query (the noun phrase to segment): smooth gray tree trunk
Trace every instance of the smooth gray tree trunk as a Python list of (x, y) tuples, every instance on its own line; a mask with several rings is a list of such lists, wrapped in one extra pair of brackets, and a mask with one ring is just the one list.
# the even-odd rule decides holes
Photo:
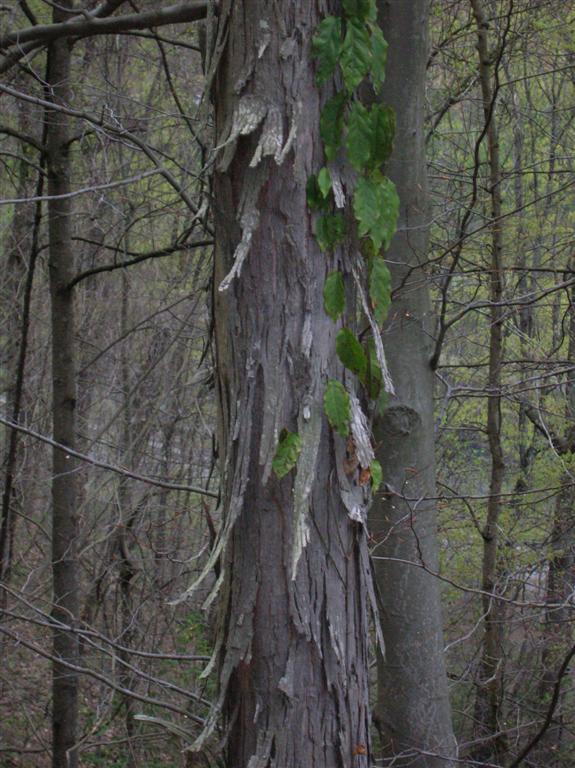
[(444, 662), (440, 583), (429, 571), (438, 571), (434, 442), (432, 348), (432, 322), (427, 271), (429, 218), (424, 133), (426, 64), (428, 55), (428, 0), (388, 0), (379, 4), (382, 28), (389, 45), (384, 101), (395, 109), (397, 122), (395, 145), (386, 172), (396, 184), (401, 203), (398, 230), (385, 257), (392, 273), (393, 301), (384, 336), (385, 349), (397, 396), (392, 398), (382, 418), (376, 420), (375, 435), (387, 490), (375, 500), (370, 516), (370, 530), (376, 544), (373, 550), (377, 583), (382, 600), (382, 626), (386, 650), (378, 665), (378, 692), (375, 718), (381, 738), (383, 757), (395, 766), (448, 766), (456, 750)]
[[(220, 413), (220, 455), (223, 473), (223, 596), (219, 678), (230, 768), (261, 767), (363, 768), (369, 764), (368, 649), (367, 590), (369, 579), (366, 533), (362, 524), (351, 520), (342, 500), (339, 481), (345, 453), (345, 441), (333, 435), (323, 411), (322, 400), (327, 379), (343, 377), (335, 355), (336, 326), (323, 312), (322, 291), (325, 277), (345, 256), (321, 254), (312, 233), (313, 218), (306, 205), (306, 180), (325, 163), (319, 140), (319, 105), (331, 94), (328, 86), (319, 98), (311, 55), (311, 38), (322, 15), (340, 11), (339, 4), (308, 0), (227, 0), (220, 5), (219, 36), (227, 35), (216, 79), (216, 142), (225, 146), (218, 154), (214, 189), (217, 238), (214, 309)], [(281, 428), (300, 433), (303, 444), (298, 466), (280, 481), (270, 470)], [(224, 291), (218, 289), (244, 251), (246, 255), (241, 272)]]

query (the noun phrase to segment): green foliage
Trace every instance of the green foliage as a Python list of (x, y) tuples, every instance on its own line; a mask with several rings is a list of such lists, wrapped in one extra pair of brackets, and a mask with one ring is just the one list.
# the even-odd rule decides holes
[(337, 152), (340, 146), (344, 122), (344, 109), (346, 102), (346, 94), (343, 92), (339, 92), (328, 101), (323, 107), (320, 118), (320, 135), (324, 145), (324, 151), (328, 161), (333, 161), (337, 155)]
[(385, 70), (387, 58), (387, 53), (388, 45), (380, 28), (373, 24), (371, 31), (372, 61), (371, 73), (372, 81), (376, 91), (380, 92), (385, 80)]
[(364, 177), (359, 180), (355, 191), (353, 203), (355, 216), (358, 222), (358, 229), (361, 236), (367, 235), (371, 239), (375, 249), (379, 251), (382, 246), (388, 248), (396, 228), (399, 206), (399, 200), (393, 183), (388, 178), (376, 174), (369, 177)]
[(317, 219), (315, 236), (323, 252), (332, 250), (343, 241), (346, 232), (345, 219), (341, 213), (326, 214)]
[(323, 197), (326, 198), (328, 197), (331, 190), (332, 186), (331, 178), (329, 170), (324, 166), (320, 171), (317, 178), (318, 186)]
[(361, 344), (357, 339), (352, 331), (347, 328), (342, 328), (338, 333), (336, 339), (336, 351), (339, 358), (345, 367), (364, 381), (367, 375), (368, 361), (364, 350)]
[(382, 482), (383, 478), (383, 473), (381, 465), (375, 458), (370, 465), (372, 488), (373, 492), (376, 493), (380, 486)]
[(369, 293), (371, 301), (374, 318), (378, 324), (382, 324), (385, 320), (391, 303), (391, 274), (383, 258), (376, 257), (371, 260), (369, 272)]
[(324, 83), (333, 72), (337, 64), (342, 45), (342, 21), (339, 17), (329, 16), (322, 20), (312, 41), (312, 50), (314, 55), (318, 61), (318, 67), (316, 77), (318, 85)]
[(313, 175), (308, 178), (306, 189), (306, 198), (308, 207), (313, 211), (322, 210), (328, 210), (330, 206), (329, 201), (323, 193), (319, 185), (318, 176)]
[(395, 130), (395, 114), (390, 107), (383, 105), (375, 105), (369, 110), (359, 102), (354, 102), (351, 107), (348, 124), (348, 131), (346, 139), (346, 147), (349, 160), (358, 171), (376, 171), (390, 156), (392, 149)]
[(344, 438), (348, 436), (351, 415), (349, 395), (342, 383), (336, 380), (329, 380), (324, 395), (324, 409), (330, 424), (337, 433)]
[(374, 0), (343, 0), (342, 4), (345, 12), (348, 17), (357, 18), (363, 20), (368, 20), (375, 21), (377, 14), (376, 4)]
[(369, 396), (373, 400), (377, 400), (382, 391), (383, 379), (377, 358), (374, 342), (372, 338), (367, 345), (367, 358), (368, 364), (364, 384)]
[(327, 315), (335, 322), (341, 315), (345, 308), (345, 289), (342, 272), (336, 271), (327, 276), (323, 290), (324, 308)]
[(371, 170), (379, 170), (381, 165), (385, 163), (390, 157), (393, 147), (393, 142), (395, 134), (395, 113), (392, 108), (386, 105), (374, 105), (371, 110), (371, 150), (369, 168)]
[(370, 38), (365, 26), (360, 20), (350, 19), (347, 23), (347, 28), (340, 59), (340, 63), (345, 85), (349, 93), (353, 92), (369, 72), (372, 58)]
[[(351, 194), (358, 235), (364, 239), (361, 246), (369, 264), (368, 291), (376, 323), (383, 323), (390, 304), (390, 274), (380, 254), (382, 247), (388, 248), (395, 229), (399, 208), (395, 187), (380, 171), (391, 152), (395, 130), (395, 115), (388, 106), (380, 104), (364, 105), (357, 90), (366, 77), (370, 76), (375, 89), (379, 90), (384, 82), (387, 44), (376, 23), (377, 13), (375, 0), (342, 0), (344, 19), (329, 17), (321, 22), (313, 41), (313, 52), (318, 61), (317, 82), (321, 84), (339, 68), (346, 88), (330, 98), (322, 109), (320, 120), (320, 133), (327, 163), (333, 162), (340, 152), (343, 135), (346, 158), (360, 175)], [(331, 212), (334, 199), (332, 177), (328, 167), (323, 167), (316, 176), (310, 177), (307, 187), (308, 204), (311, 210), (323, 212), (315, 222), (315, 237), (321, 249), (329, 252), (342, 242), (346, 234), (346, 219), (341, 212)], [(371, 399), (379, 399), (383, 388), (383, 379), (372, 342), (368, 339), (366, 349), (349, 328), (341, 328), (336, 339), (336, 352), (343, 365), (360, 379)], [(348, 394), (342, 384), (330, 380), (324, 398), (325, 410), (332, 427), (345, 436), (349, 431), (350, 406)], [(324, 310), (335, 323), (345, 311), (345, 288), (343, 275), (338, 271), (328, 274), (323, 290)], [(375, 488), (380, 482), (381, 468), (377, 465), (373, 470)]]
[(283, 429), (281, 434), (279, 443), (272, 464), (272, 468), (278, 479), (281, 479), (291, 471), (295, 466), (301, 450), (301, 439), (298, 433), (290, 433), (287, 429)]
[(348, 129), (346, 139), (346, 144), (347, 156), (354, 168), (360, 171), (364, 169), (369, 163), (371, 151), (371, 123), (370, 114), (367, 108), (360, 102), (356, 101), (351, 105), (348, 122)]

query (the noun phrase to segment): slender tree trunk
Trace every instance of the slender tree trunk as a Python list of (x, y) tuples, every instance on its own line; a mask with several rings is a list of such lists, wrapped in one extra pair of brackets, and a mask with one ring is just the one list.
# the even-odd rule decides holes
[[(132, 581), (136, 572), (130, 553), (130, 546), (133, 527), (136, 521), (137, 511), (127, 478), (121, 478), (118, 489), (119, 517), (120, 524), (118, 532), (117, 549), (119, 560), (118, 584), (119, 588), (121, 627), (121, 643), (126, 648), (130, 648), (134, 642), (136, 632), (132, 591)], [(130, 400), (127, 396), (130, 391), (130, 377), (127, 345), (123, 344), (121, 351), (121, 377), (123, 394), (126, 398), (121, 426), (121, 444), (123, 460), (126, 466), (133, 466), (132, 435), (132, 409)], [(134, 725), (134, 700), (127, 694), (124, 698), (125, 721), (127, 737), (126, 764), (127, 768), (135, 768), (137, 763), (133, 738), (135, 730)], [(128, 329), (129, 303), (129, 285), (126, 271), (122, 270), (121, 280), (122, 292), (121, 321), (121, 335), (127, 334)], [(131, 690), (134, 683), (132, 675), (126, 666), (120, 665), (119, 674), (119, 682), (124, 689)], [(120, 660), (130, 664), (130, 652), (122, 650), (119, 654)]]
[(378, 691), (375, 720), (380, 733), (384, 758), (392, 760), (394, 766), (448, 766), (456, 751), (443, 653), (443, 637), (439, 582), (424, 569), (393, 560), (412, 561), (436, 572), (438, 560), (436, 523), (433, 394), (430, 300), (424, 265), (428, 257), (428, 230), (429, 220), (424, 130), (426, 65), (428, 53), (428, 0), (406, 3), (401, 0), (380, 2), (382, 28), (389, 44), (384, 101), (395, 109), (397, 124), (395, 147), (386, 171), (396, 185), (401, 203), (398, 230), (385, 257), (392, 273), (394, 297), (384, 337), (386, 352), (396, 394), (374, 428), (379, 458), (389, 492), (377, 498), (370, 515), (370, 531), (376, 543), (374, 550), (375, 572), (383, 606), (382, 625), (386, 653), (378, 659)]
[[(537, 698), (541, 705), (542, 714), (546, 714), (553, 692), (559, 668), (572, 643), (573, 608), (571, 599), (575, 574), (575, 489), (573, 485), (573, 473), (566, 469), (561, 480), (561, 490), (556, 499), (550, 545), (551, 545), (546, 599), (549, 607), (546, 611), (542, 643), (542, 676)], [(540, 764), (550, 768), (565, 765), (573, 755), (573, 740), (565, 729), (565, 688), (564, 684), (552, 723), (538, 745), (536, 754)], [(575, 415), (575, 383), (571, 372), (567, 381), (567, 394), (565, 410), (565, 422), (568, 426), (563, 441), (569, 453), (574, 453), (573, 426)], [(575, 289), (570, 291), (569, 320), (569, 361), (575, 361)], [(575, 266), (575, 257), (569, 263), (572, 270)]]
[(501, 437), (501, 369), (503, 353), (502, 331), (503, 311), (501, 304), (503, 292), (503, 246), (501, 186), (501, 173), (499, 157), (499, 143), (495, 117), (495, 108), (487, 30), (488, 26), (480, 0), (471, 0), (478, 36), (479, 70), (488, 146), (489, 180), (491, 199), (491, 257), (489, 291), (491, 306), (490, 314), (489, 357), (486, 428), (491, 459), (490, 486), (486, 520), (483, 532), (483, 555), (482, 576), (484, 631), (482, 654), (479, 667), (475, 712), (476, 735), (481, 741), (474, 751), (474, 757), (503, 763), (507, 750), (502, 713), (503, 697), (503, 616), (501, 603), (490, 595), (497, 593), (498, 573), (498, 530), (504, 474), (505, 469)]
[[(218, 156), (214, 190), (217, 243), (215, 266), (215, 317), (223, 479), (223, 524), (220, 546), (225, 545), (222, 575), (222, 626), (219, 682), (228, 738), (228, 766), (345, 768), (370, 764), (367, 653), (368, 623), (366, 596), (370, 569), (364, 526), (351, 520), (342, 501), (338, 479), (345, 453), (344, 441), (334, 436), (323, 413), (322, 400), (327, 379), (342, 376), (334, 353), (337, 328), (324, 313), (321, 296), (325, 276), (334, 268), (335, 258), (321, 253), (312, 234), (312, 218), (306, 205), (306, 180), (324, 164), (319, 137), (320, 100), (311, 59), (311, 38), (323, 13), (339, 11), (339, 4), (310, 0), (225, 0), (220, 7), (220, 34), (227, 23), (227, 41), (218, 69), (216, 108), (217, 144), (228, 142)], [(279, 481), (270, 470), (280, 431), (284, 427), (301, 436), (302, 448), (297, 467)], [(242, 270), (225, 291), (217, 289), (240, 256), (245, 246), (247, 253)], [(283, 158), (280, 154), (290, 130), (297, 130), (296, 142)], [(233, 138), (241, 122), (242, 136)]]
[[(3, 330), (4, 340), (1, 365), (7, 380), (2, 382), (7, 417), (17, 423), (20, 419), (23, 405), (25, 369), (28, 343), (31, 295), (37, 255), (38, 235), (41, 212), (39, 203), (23, 203), (16, 206), (3, 261), (3, 282), (0, 289), (1, 305), (6, 314)], [(21, 484), (18, 477), (18, 447), (19, 435), (16, 430), (6, 430), (5, 459), (2, 467), (4, 478), (1, 503), (0, 534), (0, 583), (7, 584), (10, 578), (17, 512), (21, 504)], [(21, 149), (23, 157), (19, 164), (17, 198), (25, 199), (32, 193), (34, 176), (29, 147), (23, 143)], [(23, 133), (29, 133), (32, 120), (32, 109), (30, 104), (21, 101), (18, 105), (19, 126)], [(43, 176), (41, 170), (37, 175), (36, 192), (40, 195), (43, 188)], [(0, 590), (0, 606), (5, 602), (6, 593)], [(43, 168), (43, 157), (39, 167)]]
[[(60, 197), (70, 192), (70, 169), (68, 141), (68, 117), (56, 111), (47, 111), (47, 146), (48, 192), (51, 198), (48, 203), (49, 231), (49, 273), (51, 298), (53, 417), (53, 435), (56, 442), (73, 448), (75, 444), (76, 389), (74, 355), (74, 311), (72, 291), (66, 288), (73, 275), (74, 261), (71, 240), (71, 198)], [(53, 620), (68, 625), (76, 622), (78, 614), (78, 582), (77, 549), (78, 523), (76, 477), (77, 461), (63, 450), (53, 449), (52, 516)], [(76, 768), (78, 761), (74, 747), (77, 736), (78, 698), (78, 674), (60, 661), (77, 665), (79, 652), (77, 635), (56, 626), (54, 630), (53, 696), (52, 703), (53, 737), (53, 768)], [(70, 64), (71, 56), (69, 40), (52, 42), (49, 51), (48, 81), (53, 103), (69, 105), (71, 101)], [(53, 22), (65, 21), (69, 15), (59, 7), (71, 8), (69, 0), (63, 0), (53, 11)]]

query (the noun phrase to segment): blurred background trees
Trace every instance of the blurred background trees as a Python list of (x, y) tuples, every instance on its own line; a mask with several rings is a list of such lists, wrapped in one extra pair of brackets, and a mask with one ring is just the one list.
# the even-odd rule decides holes
[[(2, 500), (0, 527), (0, 765), (42, 767), (52, 762), (52, 633), (65, 640), (59, 679), (78, 683), (78, 715), (72, 751), (79, 766), (211, 765), (220, 760), (217, 733), (199, 756), (183, 751), (200, 734), (216, 694), (213, 675), (201, 676), (215, 644), (211, 613), (200, 609), (218, 573), (212, 573), (199, 591), (176, 603), (206, 564), (220, 522), (211, 290), (213, 232), (211, 176), (214, 156), (212, 51), (216, 41), (215, 6), (192, 2), (177, 6), (105, 2), (74, 9), (85, 29), (74, 37), (46, 31), (73, 15), (65, 2), (5, 2), (0, 9), (0, 177)], [(572, 766), (575, 753), (575, 705), (571, 670), (574, 572), (574, 408), (575, 337), (573, 235), (574, 77), (575, 11), (561, 0), (431, 0), (424, 112), (429, 196), (429, 246), (420, 246), (417, 270), (393, 287), (397, 305), (408, 308), (421, 290), (431, 297), (425, 323), (433, 381), (436, 490), (412, 493), (424, 467), (405, 465), (402, 480), (381, 488), (384, 506), (395, 498), (403, 511), (392, 527), (399, 575), (420, 572), (441, 596), (446, 665), (458, 764), (466, 765)], [(432, 755), (425, 743), (387, 745), (380, 729), (375, 740), (379, 765), (450, 765), (451, 755)], [(60, 551), (54, 548), (52, 485), (73, 486), (64, 493), (76, 529)], [(76, 396), (61, 399), (75, 423), (67, 435), (53, 395), (63, 383), (52, 371), (52, 356), (72, 359)], [(433, 506), (438, 510), (437, 562), (417, 547), (417, 531)], [(374, 537), (372, 553), (377, 570), (391, 570), (390, 553)], [(74, 573), (53, 589), (53, 570), (72, 565)], [(128, 16), (132, 21), (97, 29), (88, 24)], [(394, 607), (399, 636), (405, 616)], [(385, 479), (385, 443), (380, 448)]]

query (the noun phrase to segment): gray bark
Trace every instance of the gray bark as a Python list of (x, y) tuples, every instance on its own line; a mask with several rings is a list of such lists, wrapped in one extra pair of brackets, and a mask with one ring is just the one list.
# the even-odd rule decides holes
[[(341, 378), (343, 372), (335, 357), (336, 327), (324, 313), (321, 296), (325, 277), (343, 257), (322, 255), (314, 239), (305, 193), (306, 179), (324, 164), (319, 138), (320, 95), (314, 81), (310, 42), (322, 13), (331, 10), (317, 0), (280, 0), (272, 5), (262, 0), (228, 0), (220, 6), (220, 36), (226, 24), (228, 37), (218, 68), (216, 107), (217, 144), (228, 143), (219, 153), (214, 189), (217, 238), (214, 306), (220, 412), (220, 452), (224, 463), (223, 528), (217, 553), (223, 550), (222, 643), (219, 660), (219, 680), (228, 738), (228, 765), (234, 768), (367, 766), (369, 762), (369, 726), (367, 654), (369, 564), (364, 526), (350, 519), (338, 484), (345, 451), (344, 441), (333, 435), (323, 414), (322, 399), (327, 378)], [(297, 468), (280, 481), (269, 471), (281, 428), (299, 432), (303, 445)], [(238, 261), (245, 247), (247, 254), (240, 273), (223, 292), (217, 289)], [(282, 153), (291, 131), (297, 131), (296, 145)], [(241, 113), (251, 119), (237, 136)]]
[[(74, 624), (78, 615), (78, 587), (77, 548), (78, 526), (76, 475), (77, 460), (62, 449), (53, 448), (52, 513), (53, 618), (55, 623), (53, 646), (54, 651), (52, 701), (53, 746), (52, 768), (76, 768), (78, 762), (75, 750), (78, 712), (78, 675), (70, 668), (59, 664), (59, 658), (68, 664), (77, 665), (79, 649), (76, 634), (57, 627), (57, 623)], [(52, 353), (52, 412), (54, 441), (73, 449), (75, 445), (76, 389), (74, 355), (74, 311), (72, 290), (66, 287), (73, 276), (74, 261), (71, 238), (71, 203), (69, 198), (57, 197), (70, 193), (70, 166), (68, 152), (68, 117), (61, 112), (47, 110), (47, 149), (49, 238), (49, 272), (51, 303)], [(71, 101), (70, 62), (70, 47), (67, 40), (52, 42), (49, 52), (48, 82), (51, 89), (51, 101), (68, 106)], [(60, 6), (71, 7), (70, 2), (63, 1), (53, 12), (54, 23), (69, 16)]]
[(437, 571), (438, 556), (436, 524), (433, 398), (433, 373), (430, 365), (432, 324), (429, 291), (423, 265), (427, 258), (429, 221), (424, 132), (426, 63), (428, 52), (428, 0), (406, 3), (401, 0), (388, 0), (380, 5), (382, 27), (389, 45), (384, 101), (396, 110), (397, 128), (394, 150), (386, 170), (396, 185), (401, 203), (398, 229), (386, 258), (392, 274), (394, 297), (384, 336), (385, 349), (396, 392), (383, 416), (375, 424), (375, 437), (387, 492), (375, 500), (370, 516), (370, 530), (375, 541), (374, 558), (377, 583), (382, 599), (382, 624), (386, 653), (379, 658), (376, 721), (381, 738), (383, 757), (395, 766), (447, 766), (457, 750), (452, 725), (443, 650), (443, 635), (439, 582), (425, 570)]

